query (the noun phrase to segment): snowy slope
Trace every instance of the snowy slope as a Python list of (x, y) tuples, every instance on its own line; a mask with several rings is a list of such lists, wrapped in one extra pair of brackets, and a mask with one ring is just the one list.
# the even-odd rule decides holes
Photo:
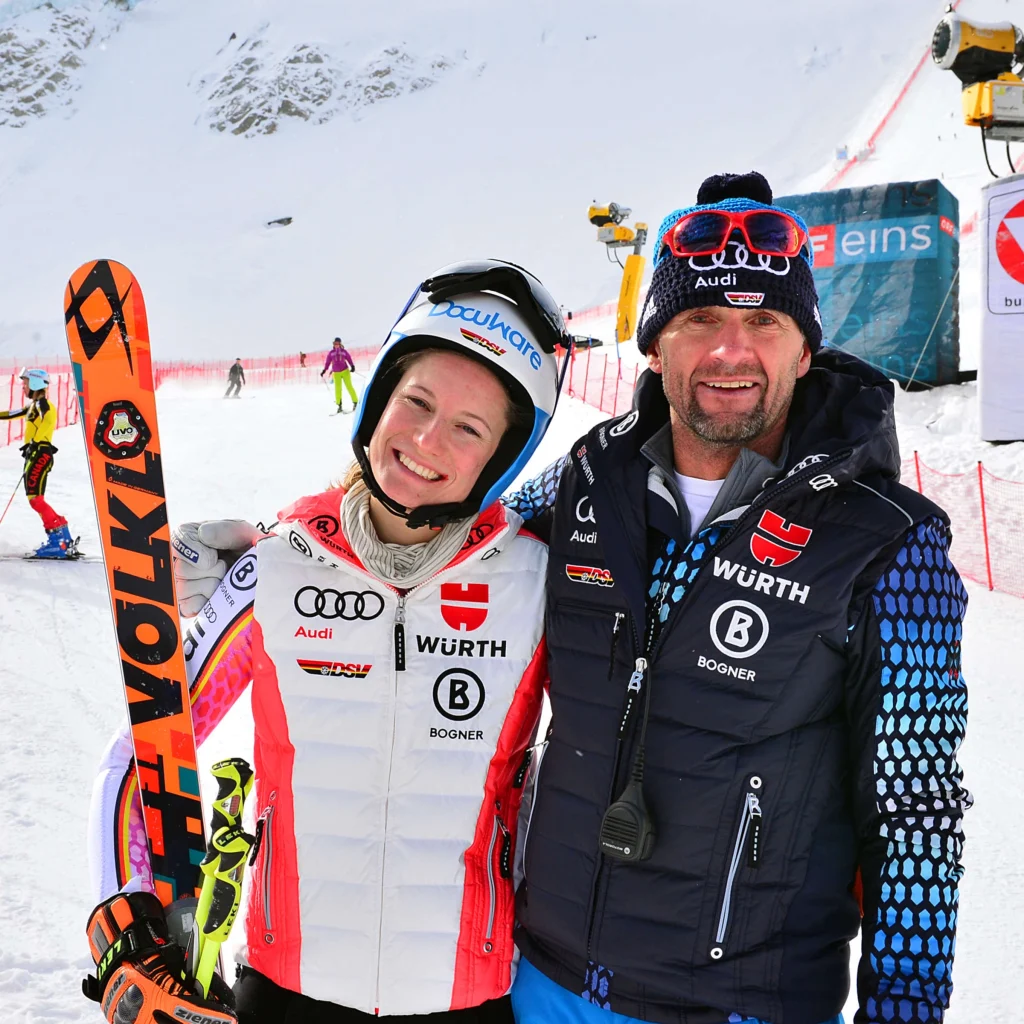
[[(338, 332), (360, 344), (380, 339), (414, 283), (439, 264), (472, 255), (497, 254), (534, 268), (567, 307), (584, 307), (618, 292), (618, 269), (608, 265), (584, 213), (591, 199), (621, 201), (650, 223), (690, 197), (708, 172), (759, 166), (782, 194), (828, 163), (866, 108), (905, 78), (941, 13), (940, 1), (734, 0), (728, 7), (639, 0), (628, 7), (605, 0), (480, 5), (470, 0), (396, 0), (381, 6), (331, 0), (136, 0), (84, 0), (43, 6), (0, 1), (0, 33), (13, 34), (9, 52), (64, 54), (63, 79), (41, 101), (43, 113), (0, 125), (0, 357), (62, 351), (59, 297), (68, 272), (88, 257), (113, 256), (132, 266), (146, 290), (160, 356), (260, 354), (311, 347)], [(0, 69), (0, 110), (10, 108), (11, 78), (31, 77), (18, 60)], [(60, 19), (84, 20), (96, 29), (87, 41), (56, 26)], [(294, 218), (289, 226), (265, 227), (281, 216)], [(48, 80), (37, 66), (32, 83)]]
[[(0, 563), (0, 693), (3, 699), (0, 770), (5, 792), (0, 804), (0, 1008), (7, 1024), (98, 1020), (97, 1011), (80, 996), (79, 978), (88, 966), (83, 927), (91, 896), (84, 856), (88, 794), (102, 748), (123, 715), (113, 632), (100, 564), (56, 565), (4, 561)], [(1024, 727), (1024, 696), (1019, 672), (1005, 654), (1007, 638), (1020, 635), (1024, 604), (970, 585), (971, 601), (963, 647), (964, 671), (972, 690), (969, 734), (962, 761), (978, 803), (967, 819), (968, 841), (955, 975), (957, 989), (949, 1024), (1017, 1024), (1017, 990), (1024, 936), (1024, 867), (1016, 853), (1021, 762), (1018, 739)], [(347, 417), (328, 417), (329, 401), (322, 388), (269, 388), (237, 402), (224, 402), (218, 392), (163, 388), (158, 395), (171, 520), (231, 515), (266, 518), (299, 494), (317, 491), (342, 473), (349, 459)], [(48, 496), (82, 535), (85, 550), (98, 550), (80, 430), (74, 427), (57, 432), (58, 461)], [(552, 460), (601, 415), (596, 410), (567, 399), (528, 473)], [(251, 754), (249, 701), (243, 698), (200, 753), (205, 768), (220, 757)], [(37, 517), (19, 497), (0, 530), (0, 553), (26, 549), (40, 538)], [(297, 444), (280, 425), (290, 423), (299, 405), (323, 427), (315, 441)], [(922, 395), (920, 404), (900, 410), (900, 429), (910, 432), (938, 413)], [(1, 449), (0, 480), (14, 480), (20, 470), (16, 449)], [(218, 437), (215, 458), (201, 438)]]

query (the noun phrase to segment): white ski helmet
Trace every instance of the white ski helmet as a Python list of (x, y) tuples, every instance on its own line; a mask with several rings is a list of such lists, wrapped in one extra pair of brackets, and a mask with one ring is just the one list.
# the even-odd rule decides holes
[[(353, 427), (352, 446), (369, 490), (392, 512), (405, 517), (410, 526), (437, 525), (474, 515), (494, 502), (510, 485), (539, 445), (554, 413), (561, 384), (556, 344), (568, 349), (571, 343), (557, 305), (538, 279), (519, 266), (496, 259), (455, 263), (436, 272), (417, 287), (381, 349), (370, 372)], [(516, 404), (526, 412), (524, 427), (508, 429), (495, 454), (482, 471), (474, 488), (463, 502), (405, 509), (383, 493), (372, 474), (367, 453), (371, 437), (398, 382), (395, 363), (403, 355), (425, 348), (447, 348), (481, 362), (498, 376)]]

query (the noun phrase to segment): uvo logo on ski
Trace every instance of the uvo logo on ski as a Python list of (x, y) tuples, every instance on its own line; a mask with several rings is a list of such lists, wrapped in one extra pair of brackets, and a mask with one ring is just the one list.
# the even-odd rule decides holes
[(441, 583), (440, 596), (442, 617), (448, 626), (459, 632), (476, 630), (484, 624), (488, 614), (489, 584), (459, 583)]
[(608, 569), (590, 566), (567, 564), (565, 570), (567, 576), (572, 582), (610, 587), (614, 585), (614, 581), (612, 575)]
[(297, 659), (297, 663), (300, 669), (307, 674), (338, 677), (362, 679), (366, 677), (372, 668), (372, 664), (344, 663), (327, 660)]
[(106, 403), (98, 416), (93, 439), (95, 446), (105, 457), (116, 460), (123, 460), (138, 456), (145, 450), (151, 439), (151, 431), (142, 415), (131, 401), (123, 399)]
[(813, 530), (788, 522), (771, 510), (765, 510), (750, 540), (750, 549), (753, 556), (761, 563), (771, 567), (782, 567), (797, 559), (811, 538)]
[(758, 653), (767, 641), (769, 633), (769, 621), (764, 612), (754, 604), (743, 600), (732, 600), (719, 606), (712, 616), (710, 623), (710, 637), (716, 648), (726, 656), (737, 659), (746, 659)]

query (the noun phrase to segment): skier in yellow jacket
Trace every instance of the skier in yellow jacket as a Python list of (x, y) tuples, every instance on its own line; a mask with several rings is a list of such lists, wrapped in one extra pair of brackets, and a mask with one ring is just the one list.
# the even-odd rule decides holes
[(26, 416), (24, 442), (20, 450), (26, 461), (22, 477), (30, 505), (40, 516), (47, 533), (47, 541), (36, 550), (34, 557), (60, 559), (75, 556), (75, 544), (69, 532), (66, 519), (55, 512), (44, 498), (46, 484), (57, 450), (52, 441), (57, 419), (56, 410), (48, 400), (49, 374), (43, 369), (24, 369), (21, 374), (27, 403), (23, 408), (0, 413), (0, 421)]

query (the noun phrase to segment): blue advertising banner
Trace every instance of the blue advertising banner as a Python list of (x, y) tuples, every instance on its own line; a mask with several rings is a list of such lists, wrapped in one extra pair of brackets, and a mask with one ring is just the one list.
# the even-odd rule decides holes
[(819, 295), (826, 344), (852, 352), (901, 383), (943, 384), (956, 382), (959, 369), (959, 214), (957, 198), (936, 179), (926, 181), (903, 182), (776, 198), (776, 204), (799, 213), (808, 224), (814, 253), (814, 276)]

